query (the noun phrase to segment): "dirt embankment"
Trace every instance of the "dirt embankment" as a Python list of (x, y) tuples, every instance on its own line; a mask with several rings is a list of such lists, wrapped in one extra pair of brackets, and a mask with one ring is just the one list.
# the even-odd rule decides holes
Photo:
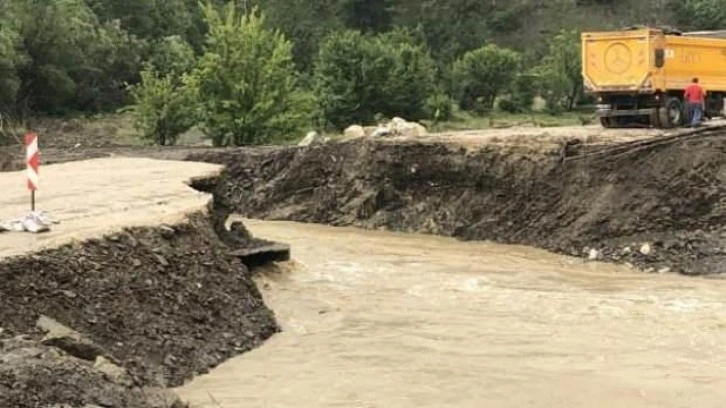
[(528, 152), (487, 145), (473, 150), (442, 143), (394, 143), (362, 141), (273, 150), (243, 150), (189, 156), (189, 160), (226, 164), (215, 195), (225, 197), (241, 214), (252, 217), (421, 232), (473, 239), (532, 245), (571, 255), (633, 263), (647, 270), (664, 272), (670, 270), (693, 275), (726, 272), (726, 214), (726, 135), (712, 131), (692, 137), (662, 138), (600, 148), (571, 146), (566, 151)]
[[(231, 248), (220, 241), (206, 215), (198, 214), (179, 224), (171, 226), (128, 229), (105, 238), (72, 244), (30, 255), (4, 259), (0, 264), (0, 336), (5, 338), (0, 347), (0, 406), (19, 408), (45, 406), (81, 407), (88, 405), (139, 408), (168, 406), (150, 401), (145, 387), (177, 386), (197, 373), (203, 373), (230, 357), (253, 348), (278, 331), (273, 313), (265, 306), (249, 272), (237, 257), (230, 254)], [(84, 347), (62, 342), (40, 342), (36, 322), (40, 316), (47, 316), (81, 334), (87, 343)], [(121, 383), (96, 369), (99, 355), (118, 364), (126, 380)]]

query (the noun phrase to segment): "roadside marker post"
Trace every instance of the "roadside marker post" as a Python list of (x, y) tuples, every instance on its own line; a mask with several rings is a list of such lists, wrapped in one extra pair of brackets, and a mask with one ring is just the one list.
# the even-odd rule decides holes
[(29, 131), (25, 137), (25, 138), (27, 173), (27, 186), (31, 193), (31, 211), (35, 212), (35, 193), (39, 185), (39, 172), (40, 156), (38, 146), (38, 138), (36, 133)]

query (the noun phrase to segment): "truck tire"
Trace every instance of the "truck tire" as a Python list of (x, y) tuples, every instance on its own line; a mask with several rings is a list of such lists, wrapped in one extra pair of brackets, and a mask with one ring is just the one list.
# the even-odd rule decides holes
[(672, 128), (682, 126), (685, 122), (685, 112), (683, 103), (678, 97), (667, 97), (664, 104), (659, 110), (659, 116), (660, 126), (664, 128)]

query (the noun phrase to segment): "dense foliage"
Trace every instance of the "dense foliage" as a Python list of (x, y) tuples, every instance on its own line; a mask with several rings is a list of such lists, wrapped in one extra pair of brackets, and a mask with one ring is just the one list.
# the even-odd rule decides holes
[[(156, 106), (162, 111), (137, 121), (146, 134), (172, 117), (180, 117), (174, 107), (186, 100), (201, 128), (219, 144), (264, 143), (302, 126), (329, 125), (340, 128), (354, 122), (371, 122), (377, 115), (442, 120), (452, 115), (452, 99), (462, 108), (483, 112), (498, 107), (514, 112), (530, 110), (533, 95), (542, 95), (553, 113), (574, 108), (581, 96), (578, 33), (584, 29), (608, 29), (637, 24), (673, 25), (685, 29), (726, 29), (726, 0), (665, 0), (654, 2), (630, 0), (521, 0), (517, 1), (471, 0), (264, 0), (193, 0), (0, 0), (0, 114), (21, 116), (32, 114), (62, 115), (80, 112), (113, 111), (134, 102), (140, 115)], [(185, 122), (152, 140), (173, 142), (175, 132), (188, 126)]]

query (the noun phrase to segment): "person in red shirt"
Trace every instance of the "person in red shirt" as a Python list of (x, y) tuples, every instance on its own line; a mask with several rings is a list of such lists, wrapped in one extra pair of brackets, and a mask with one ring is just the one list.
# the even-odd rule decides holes
[(698, 126), (702, 120), (705, 107), (705, 91), (699, 84), (699, 78), (694, 78), (689, 86), (685, 90), (684, 97), (686, 101), (688, 111), (690, 115), (690, 125), (694, 127)]

